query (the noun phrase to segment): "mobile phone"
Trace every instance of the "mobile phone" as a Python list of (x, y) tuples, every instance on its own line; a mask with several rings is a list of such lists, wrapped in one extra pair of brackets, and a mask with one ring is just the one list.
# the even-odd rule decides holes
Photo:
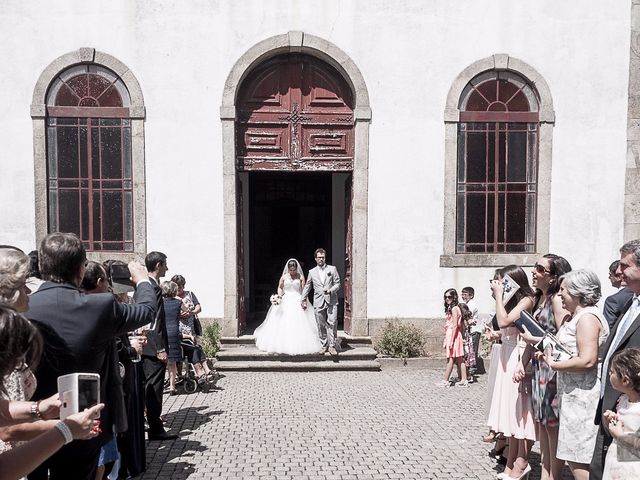
[(97, 404), (100, 402), (100, 375), (92, 373), (74, 373), (58, 377), (57, 381), (58, 387), (59, 398), (62, 404), (60, 410), (60, 418), (63, 419), (72, 414), (80, 412)]

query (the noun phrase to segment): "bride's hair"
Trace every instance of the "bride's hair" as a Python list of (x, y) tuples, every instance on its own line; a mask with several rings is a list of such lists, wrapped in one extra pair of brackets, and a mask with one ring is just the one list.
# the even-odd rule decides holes
[(304, 280), (304, 276), (302, 268), (299, 262), (294, 258), (290, 258), (285, 264), (282, 275), (284, 276), (285, 275), (289, 273), (289, 267), (293, 266), (297, 267), (296, 268), (297, 273), (302, 280)]

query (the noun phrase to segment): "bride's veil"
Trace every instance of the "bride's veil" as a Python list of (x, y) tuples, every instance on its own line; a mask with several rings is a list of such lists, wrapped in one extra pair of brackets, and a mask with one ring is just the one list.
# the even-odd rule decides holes
[(303, 282), (305, 279), (302, 268), (299, 262), (295, 258), (291, 258), (286, 261), (286, 262), (283, 269), (282, 276), (283, 276), (288, 273), (288, 266), (289, 262), (293, 261), (297, 264), (296, 265), (297, 272)]

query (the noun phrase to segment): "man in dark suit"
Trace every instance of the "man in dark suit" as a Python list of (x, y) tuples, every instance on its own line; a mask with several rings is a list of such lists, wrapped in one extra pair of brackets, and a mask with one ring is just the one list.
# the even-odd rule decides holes
[[(86, 295), (78, 289), (84, 275), (86, 262), (86, 252), (81, 240), (72, 233), (52, 233), (43, 239), (40, 248), (40, 260), (41, 272), (45, 282), (30, 298), (30, 308), (26, 315), (39, 329), (44, 339), (44, 350), (40, 364), (36, 372), (37, 386), (33, 399), (37, 400), (49, 397), (57, 391), (57, 376), (78, 372), (100, 374), (100, 397), (103, 401), (109, 399), (107, 389), (112, 375), (118, 375), (109, 359), (115, 337), (144, 325), (153, 320), (156, 310), (156, 301), (152, 286), (148, 280), (146, 268), (134, 262), (128, 264), (132, 279), (137, 285), (137, 303), (133, 305), (119, 304), (112, 294), (100, 294)], [(100, 448), (112, 438), (113, 406), (107, 401), (101, 416), (103, 433), (95, 439), (83, 442), (74, 442), (65, 446), (28, 476), (30, 480), (37, 479), (94, 480)]]
[(168, 341), (162, 292), (159, 285), (160, 280), (168, 272), (167, 257), (163, 252), (152, 251), (145, 258), (145, 263), (149, 272), (149, 278), (154, 288), (157, 305), (157, 316), (146, 332), (147, 342), (143, 349), (142, 357), (145, 376), (145, 398), (147, 414), (147, 419), (149, 426), (148, 436), (149, 440), (168, 440), (177, 438), (176, 434), (168, 434), (165, 430), (161, 418), (163, 398), (164, 381), (166, 369)]
[(633, 292), (633, 296), (624, 306), (621, 314), (616, 321), (604, 346), (601, 379), (602, 383), (599, 402), (595, 418), (595, 423), (600, 426), (590, 467), (590, 479), (601, 480), (602, 476), (606, 451), (612, 440), (604, 424), (603, 415), (607, 410), (615, 411), (620, 393), (612, 387), (609, 376), (610, 372), (611, 358), (615, 353), (629, 347), (640, 347), (640, 302), (638, 298), (640, 291), (640, 239), (625, 243), (620, 249), (621, 257), (617, 271), (629, 289)]
[(616, 260), (609, 266), (609, 279), (613, 287), (618, 289), (618, 292), (608, 297), (605, 301), (603, 308), (603, 313), (611, 329), (622, 312), (622, 309), (633, 296), (633, 292), (629, 289), (623, 281), (621, 275), (617, 272), (620, 261)]

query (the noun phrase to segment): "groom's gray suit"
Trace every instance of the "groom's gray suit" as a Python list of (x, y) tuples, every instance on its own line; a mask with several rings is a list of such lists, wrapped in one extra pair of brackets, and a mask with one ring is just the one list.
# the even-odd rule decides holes
[(340, 287), (340, 278), (337, 270), (334, 266), (326, 264), (322, 272), (321, 268), (317, 266), (310, 270), (308, 276), (305, 286), (302, 292), (302, 301), (306, 302), (312, 285), (314, 290), (313, 303), (314, 311), (323, 348), (335, 348), (335, 344), (337, 335), (337, 320), (338, 298), (337, 293)]

